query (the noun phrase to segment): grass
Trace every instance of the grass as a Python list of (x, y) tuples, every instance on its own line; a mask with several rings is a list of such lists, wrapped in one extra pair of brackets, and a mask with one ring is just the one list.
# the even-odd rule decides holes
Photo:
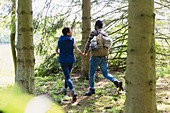
[[(88, 82), (87, 80), (86, 80), (82, 82), (78, 81), (77, 78), (78, 75), (73, 74), (72, 79), (73, 77), (72, 81), (74, 85), (74, 88), (76, 92), (78, 95), (78, 99), (76, 103), (72, 103), (72, 98), (71, 93), (68, 89), (68, 95), (66, 96), (64, 96), (61, 92), (63, 88), (64, 78), (62, 77), (57, 76), (55, 77), (51, 77), (51, 76), (43, 78), (39, 77), (36, 77), (36, 83), (35, 81), (36, 89), (36, 94), (39, 95), (45, 94), (49, 96), (52, 100), (61, 105), (65, 111), (70, 112), (103, 112), (122, 111), (122, 110), (124, 106), (124, 101), (125, 93), (122, 93), (122, 95), (118, 95), (118, 93), (116, 87), (111, 83), (107, 80), (102, 77), (99, 77), (100, 80), (96, 80), (96, 94), (90, 97), (88, 97), (84, 96), (85, 92), (89, 90), (88, 87), (89, 87)], [(122, 76), (114, 75), (117, 76), (118, 78)]]
[[(84, 96), (84, 93), (89, 90), (88, 87), (89, 87), (88, 82), (86, 80), (82, 82), (78, 81), (78, 75), (74, 74), (72, 74), (72, 79), (74, 86), (75, 90), (78, 94), (78, 98), (77, 102), (72, 103), (72, 100), (71, 93), (69, 90), (67, 96), (62, 95), (60, 92), (61, 92), (63, 87), (64, 79), (62, 74), (50, 76), (48, 77), (36, 77), (35, 80), (36, 91), (36, 95), (48, 95), (54, 102), (59, 103), (66, 112), (73, 113), (89, 113), (93, 112), (108, 113), (120, 113), (124, 112), (125, 92), (123, 92), (119, 95), (118, 96), (117, 90), (114, 85), (107, 80), (103, 78), (103, 77), (100, 72), (99, 74), (98, 72), (95, 87), (96, 85), (96, 94), (90, 97), (88, 97)], [(170, 84), (170, 67), (162, 67), (156, 69), (157, 85), (156, 84), (157, 89), (157, 93), (156, 91), (157, 97), (157, 107), (159, 111), (159, 113), (168, 113), (170, 110), (170, 90), (169, 92)], [(0, 45), (0, 77), (0, 87), (4, 87), (6, 86), (14, 83), (14, 76), (13, 71), (12, 58), (10, 54), (10, 46), (8, 45)], [(124, 74), (120, 73), (112, 73), (112, 76), (113, 75), (120, 80), (124, 81), (123, 76), (124, 78)]]
[[(68, 94), (69, 95), (65, 96), (60, 93), (61, 92), (63, 88), (64, 78), (49, 77), (43, 78), (40, 79), (40, 77), (36, 78), (37, 83), (36, 87), (38, 88), (37, 91), (37, 95), (45, 94), (49, 95), (54, 102), (59, 103), (66, 112), (71, 113), (100, 113), (122, 113), (124, 112), (125, 92), (121, 92), (121, 94), (118, 94), (116, 87), (108, 80), (104, 79), (101, 75), (101, 73), (100, 73), (96, 75), (100, 76), (98, 78), (98, 79), (95, 84), (96, 90), (96, 94), (90, 97), (84, 96), (85, 92), (89, 90), (88, 87), (88, 81), (84, 80), (86, 81), (81, 82), (77, 80), (77, 76), (74, 74), (72, 74), (72, 81), (74, 85), (75, 90), (78, 94), (78, 98), (77, 102), (72, 103), (72, 98), (71, 93), (68, 89)], [(170, 75), (167, 74), (162, 77), (161, 76), (157, 79), (157, 83), (156, 88), (157, 86), (157, 93), (156, 91), (157, 97), (157, 106), (159, 113), (168, 113), (170, 110), (170, 93), (169, 89), (170, 85)], [(115, 77), (119, 79), (123, 78), (124, 74), (120, 73), (116, 73), (116, 74), (112, 73)], [(44, 79), (48, 79), (48, 80), (44, 80)], [(52, 81), (48, 81), (49, 79)], [(169, 72), (164, 72), (167, 73)], [(41, 83), (44, 82), (46, 83)]]
[(157, 78), (166, 76), (170, 75), (170, 66), (165, 67), (167, 68), (163, 67), (158, 67), (156, 70), (156, 76)]

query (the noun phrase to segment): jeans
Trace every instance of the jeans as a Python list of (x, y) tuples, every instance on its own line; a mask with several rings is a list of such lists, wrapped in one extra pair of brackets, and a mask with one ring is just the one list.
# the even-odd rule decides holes
[(65, 88), (66, 90), (69, 86), (70, 90), (73, 90), (73, 85), (71, 79), (70, 73), (73, 66), (73, 63), (60, 63), (62, 70), (65, 76)]
[(90, 62), (89, 78), (89, 82), (90, 88), (93, 88), (94, 90), (94, 79), (95, 79), (94, 75), (98, 67), (99, 65), (100, 67), (100, 68), (104, 77), (108, 79), (112, 82), (117, 81), (117, 79), (110, 75), (109, 75), (107, 67), (107, 62), (106, 62), (104, 57), (96, 57), (92, 56), (89, 62)]

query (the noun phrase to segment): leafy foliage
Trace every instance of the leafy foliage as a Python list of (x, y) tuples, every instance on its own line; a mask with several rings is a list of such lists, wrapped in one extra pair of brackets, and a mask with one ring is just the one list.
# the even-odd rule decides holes
[[(54, 0), (49, 1), (40, 1), (45, 4), (40, 8), (34, 5), (34, 19), (33, 23), (34, 27), (35, 49), (36, 54), (41, 56), (45, 59), (52, 55), (55, 51), (56, 42), (61, 34), (61, 29), (65, 26), (71, 26), (73, 33), (73, 37), (79, 37), (74, 40), (81, 41), (81, 29), (82, 25), (81, 20), (81, 4), (82, 0), (69, 0), (57, 2)], [(126, 66), (126, 61), (127, 53), (126, 55), (128, 32), (127, 30), (128, 28), (127, 18), (128, 16), (127, 12), (128, 6), (127, 0), (91, 0), (91, 16), (92, 26), (94, 26), (94, 22), (99, 19), (104, 22), (104, 29), (114, 41), (111, 50), (111, 55), (109, 55), (109, 62), (111, 70), (125, 70)], [(169, 44), (169, 35), (168, 31), (169, 27), (169, 19), (170, 17), (168, 12), (169, 8), (169, 2), (166, 0), (155, 0), (155, 4), (156, 22), (155, 26), (156, 28), (155, 32), (156, 40), (156, 50), (157, 54), (156, 59), (157, 66), (165, 66), (169, 65), (169, 58), (170, 60), (169, 49), (170, 45)], [(1, 0), (0, 5), (1, 13), (0, 11), (0, 16), (2, 19), (0, 25), (9, 29), (11, 28), (10, 23), (10, 19), (8, 15), (11, 13), (10, 6), (11, 8), (11, 2), (3, 0)], [(0, 37), (0, 42), (10, 42), (7, 33), (3, 33), (1, 28)], [(77, 67), (82, 62), (76, 62)], [(33, 1), (35, 5), (39, 1)], [(42, 71), (44, 66), (41, 65)], [(61, 3), (65, 3), (64, 5)]]
[(41, 77), (48, 76), (55, 76), (53, 75), (57, 74), (61, 72), (61, 68), (59, 63), (58, 62), (58, 58), (56, 54), (57, 53), (54, 53), (50, 56), (45, 58), (44, 62), (39, 65), (40, 66), (36, 68), (35, 71), (35, 76), (43, 76)]
[[(128, 6), (127, 1), (112, 1), (108, 0), (104, 1), (100, 0), (92, 0), (91, 2), (92, 7), (91, 12), (92, 10), (92, 23), (93, 23), (98, 19), (102, 20), (104, 24), (104, 29), (109, 35), (113, 40), (113, 44), (111, 50), (110, 48), (109, 63), (109, 68), (113, 71), (125, 71), (126, 67), (127, 51), (127, 46), (128, 42), (127, 41), (128, 35), (127, 8)], [(61, 34), (61, 30), (63, 26), (71, 26), (71, 27), (73, 31), (73, 37), (80, 37), (74, 40), (78, 41), (77, 42), (81, 40), (81, 6), (81, 1), (77, 0), (73, 0), (68, 2), (72, 3), (71, 4), (67, 9), (62, 6), (61, 4), (62, 8), (66, 11), (61, 11), (60, 13), (56, 14), (58, 16), (48, 16), (42, 17), (40, 16), (44, 14), (43, 13), (39, 15), (39, 18), (36, 18), (34, 22), (35, 30), (36, 33), (42, 33), (38, 35), (42, 37), (40, 39), (41, 40), (37, 41), (36, 48), (36, 52), (40, 55), (44, 57), (47, 57), (54, 53), (56, 43), (58, 39), (58, 38)], [(163, 32), (161, 25), (162, 26), (168, 24), (165, 19), (163, 22), (162, 20), (156, 18), (156, 46), (157, 56), (156, 54), (157, 61), (156, 59), (157, 66), (167, 66), (169, 63), (168, 58), (169, 60), (169, 46), (170, 48), (168, 41), (169, 39), (167, 34)], [(155, 9), (157, 14), (161, 15), (163, 13), (158, 13), (166, 9), (169, 7), (162, 7), (161, 6), (164, 6), (166, 1), (160, 1), (158, 0), (154, 3), (157, 4)], [(81, 60), (77, 60), (80, 61), (75, 63), (75, 67), (79, 66), (80, 68)], [(159, 10), (157, 7), (161, 7)], [(79, 68), (73, 68), (76, 69), (81, 69)], [(81, 45), (81, 42), (78, 44)], [(43, 71), (43, 67), (42, 65), (42, 69)], [(69, 9), (72, 8), (72, 10)], [(72, 12), (77, 12), (75, 13)], [(57, 34), (57, 39), (56, 37)]]

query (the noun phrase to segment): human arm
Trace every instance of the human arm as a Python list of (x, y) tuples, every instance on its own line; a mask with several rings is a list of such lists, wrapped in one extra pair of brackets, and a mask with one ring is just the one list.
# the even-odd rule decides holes
[(86, 44), (84, 54), (88, 54), (87, 53), (89, 50), (90, 45), (91, 41), (95, 35), (96, 37), (98, 33), (95, 29), (94, 31), (91, 32), (89, 36), (89, 38)]
[(57, 41), (56, 49), (56, 53), (60, 54), (59, 53), (58, 43)]
[(77, 53), (81, 55), (81, 56), (85, 56), (80, 50), (77, 46), (76, 42), (74, 41), (73, 45)]

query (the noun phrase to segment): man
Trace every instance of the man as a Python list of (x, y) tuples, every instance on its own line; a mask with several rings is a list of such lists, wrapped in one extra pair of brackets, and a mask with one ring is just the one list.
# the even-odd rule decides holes
[[(118, 89), (119, 87), (119, 90), (123, 90), (122, 84), (123, 83), (117, 80), (117, 79), (110, 75), (109, 75), (107, 67), (107, 59), (106, 61), (107, 57), (106, 59), (107, 56), (92, 56), (89, 62), (90, 62), (89, 78), (90, 91), (85, 93), (86, 96), (92, 96), (90, 95), (95, 94), (94, 82), (95, 76), (94, 76), (96, 69), (97, 71), (98, 66), (100, 66), (100, 68), (104, 77), (108, 79), (115, 84)], [(103, 31), (102, 29), (103, 25), (102, 21), (98, 20), (97, 20), (95, 24), (95, 30), (90, 33), (88, 41), (87, 41), (84, 53), (86, 55), (88, 53), (91, 41), (94, 38), (92, 37), (99, 35), (97, 34), (102, 34), (103, 36), (108, 37), (108, 34)]]

